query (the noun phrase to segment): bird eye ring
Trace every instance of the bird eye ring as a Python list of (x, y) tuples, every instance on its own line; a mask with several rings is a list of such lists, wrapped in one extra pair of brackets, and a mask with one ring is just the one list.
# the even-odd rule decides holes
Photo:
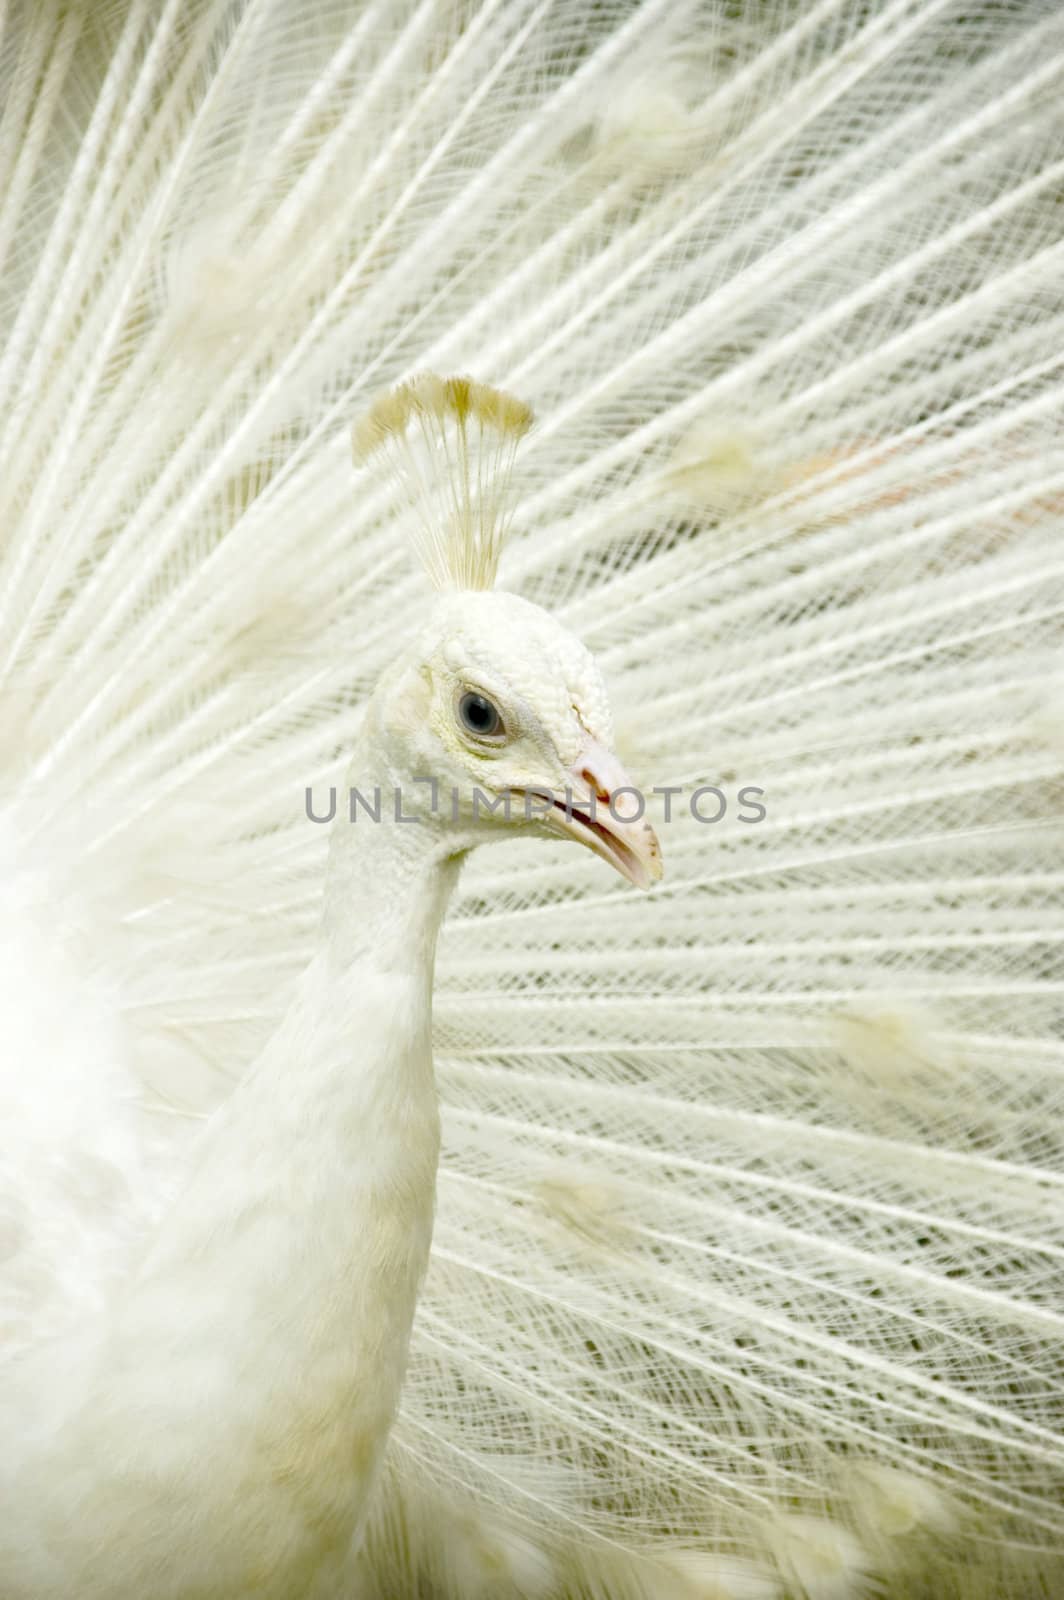
[(497, 741), (504, 737), (505, 730), (501, 715), (494, 703), (487, 696), (475, 691), (467, 690), (461, 694), (458, 703), (458, 718), (464, 730), (479, 740)]

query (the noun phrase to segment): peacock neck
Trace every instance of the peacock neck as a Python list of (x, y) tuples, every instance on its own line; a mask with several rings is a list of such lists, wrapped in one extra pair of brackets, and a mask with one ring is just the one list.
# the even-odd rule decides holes
[(454, 829), (449, 830), (431, 810), (430, 790), (391, 760), (386, 740), (379, 734), (372, 705), (363, 739), (352, 758), (337, 805), (330, 837), (322, 922), (322, 947), (334, 969), (363, 965), (371, 970), (419, 975), (431, 983), (438, 931), (465, 852), (473, 841)]
[[(430, 1044), (432, 970), (436, 937), (459, 862), (430, 826), (337, 822), (331, 842), (320, 949), (300, 979), (286, 1015), (258, 1061), (205, 1131), (190, 1179), (160, 1228), (115, 1314), (98, 1373), (42, 1465), (41, 1490), (60, 1500), (91, 1460), (97, 1518), (57, 1503), (56, 1525), (65, 1527), (56, 1592), (110, 1600), (152, 1594), (158, 1600), (275, 1600), (335, 1592), (366, 1510), (398, 1402), (413, 1317), (431, 1241), (440, 1129)], [(127, 1551), (124, 1574), (98, 1551)], [(99, 1522), (108, 1523), (108, 1539), (93, 1543)]]

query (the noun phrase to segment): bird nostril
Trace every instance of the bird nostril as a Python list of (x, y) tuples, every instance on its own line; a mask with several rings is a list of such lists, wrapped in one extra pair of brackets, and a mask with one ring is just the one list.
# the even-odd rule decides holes
[(597, 799), (603, 801), (609, 801), (609, 790), (603, 785), (590, 768), (585, 766), (581, 771), (581, 776)]

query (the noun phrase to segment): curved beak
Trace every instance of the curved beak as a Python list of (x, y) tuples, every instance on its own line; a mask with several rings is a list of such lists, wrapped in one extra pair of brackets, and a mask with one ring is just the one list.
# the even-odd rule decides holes
[(586, 745), (570, 774), (570, 782), (563, 797), (551, 796), (551, 804), (541, 820), (554, 831), (579, 841), (616, 868), (634, 886), (647, 890), (662, 877), (663, 867), (660, 844), (651, 823), (644, 818), (645, 800), (613, 753), (595, 741)]

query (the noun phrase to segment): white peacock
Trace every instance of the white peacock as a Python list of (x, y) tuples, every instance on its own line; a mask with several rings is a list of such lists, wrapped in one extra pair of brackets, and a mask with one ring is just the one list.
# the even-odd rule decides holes
[[(6, 1595), (333, 1593), (362, 1600), (1006, 1600), (1062, 1590), (1061, 351), (1064, 15), (1052, 0), (9, 0), (0, 30), (0, 1348), (5, 1500), (0, 1507)], [(473, 819), (432, 813), (430, 784), (402, 784), (408, 807), (429, 807), (423, 827), (346, 821), (346, 793), (436, 776), (441, 794), (621, 777), (676, 794), (649, 797), (669, 873), (651, 894), (635, 894), (594, 850), (640, 877), (650, 836), (619, 822), (588, 851), (486, 808), (439, 934), (431, 1025), (441, 1124), (436, 1210), (429, 1267), (403, 1344), (427, 1241), (433, 1097), (425, 1074), (429, 952), (452, 868), (429, 866), (413, 841), (448, 839)], [(409, 1095), (309, 1114), (338, 1054), (410, 1067)], [(373, 458), (352, 482), (348, 424), (389, 393), (358, 434)], [(351, 1156), (352, 1119), (403, 1131)], [(331, 831), (307, 821), (305, 790), (338, 799)], [(727, 807), (716, 824), (685, 802), (715, 787)], [(743, 820), (739, 791), (759, 789), (765, 815)], [(363, 1504), (402, 1377), (379, 1482)], [(585, 643), (610, 684), (614, 730)]]

